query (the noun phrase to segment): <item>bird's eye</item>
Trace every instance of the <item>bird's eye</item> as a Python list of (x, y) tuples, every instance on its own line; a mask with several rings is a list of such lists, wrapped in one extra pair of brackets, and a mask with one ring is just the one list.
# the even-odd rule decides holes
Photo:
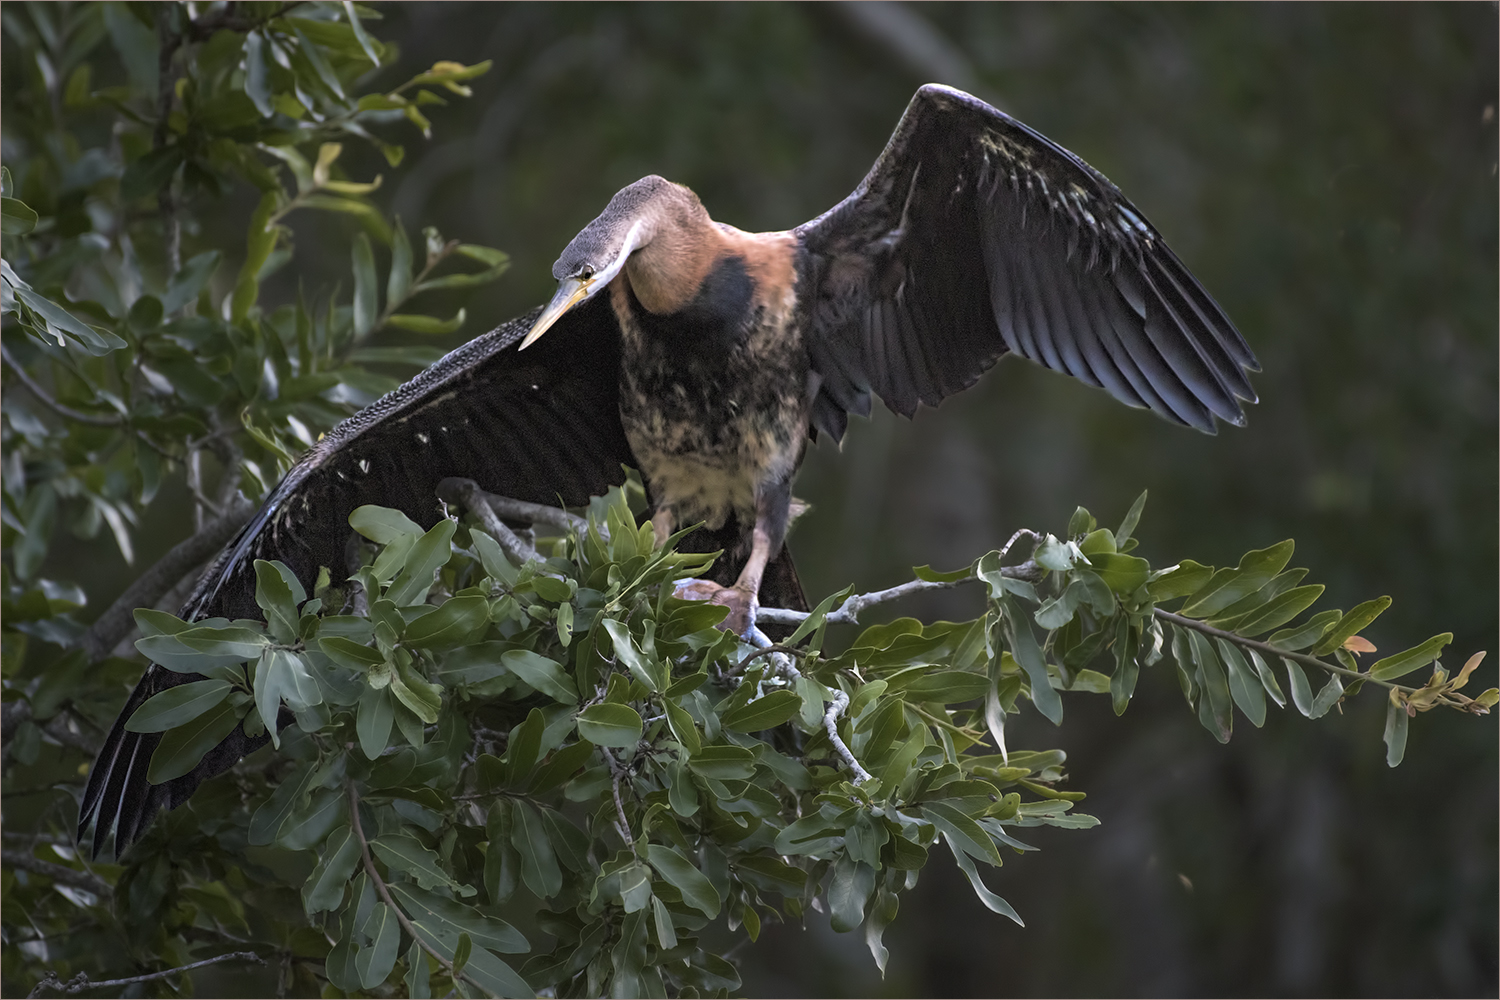
[(596, 273), (595, 268), (591, 265), (585, 264), (581, 266), (577, 278), (585, 280), (593, 277)]

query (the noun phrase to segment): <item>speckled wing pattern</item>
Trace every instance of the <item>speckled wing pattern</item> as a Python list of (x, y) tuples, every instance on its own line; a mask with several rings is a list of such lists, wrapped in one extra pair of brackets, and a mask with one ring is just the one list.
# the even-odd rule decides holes
[[(297, 463), (200, 582), (181, 613), (186, 619), (264, 617), (254, 600), (256, 559), (281, 559), (311, 591), (320, 566), (329, 567), (336, 581), (344, 575), (349, 513), (367, 502), (397, 508), (427, 528), (442, 516), (435, 489), (441, 478), (469, 477), (491, 492), (537, 503), (580, 505), (624, 480), (623, 464), (635, 464), (618, 414), (619, 334), (613, 315), (602, 297), (568, 313), (545, 337), (521, 354), (514, 350), (537, 313), (516, 319), (452, 352), (425, 372), (337, 426)], [(95, 821), (94, 854), (114, 827), (117, 853), (138, 837), (159, 807), (181, 805), (203, 780), (223, 772), (269, 738), (249, 739), (238, 727), (189, 774), (157, 786), (147, 783), (146, 772), (161, 735), (126, 732), (124, 723), (144, 700), (171, 686), (202, 678), (152, 666), (140, 681), (112, 729), (89, 778), (80, 810), (79, 837)]]
[(1103, 389), (1127, 405), (1148, 408), (1168, 419), (1212, 434), (1216, 417), (1237, 425), (1245, 421), (1240, 401), (1256, 401), (1245, 371), (1259, 369), (1253, 354), (1230, 320), (1138, 211), (1111, 182), (1076, 156), (1016, 120), (963, 92), (929, 84), (918, 91), (878, 161), (855, 191), (833, 209), (796, 230), (804, 252), (803, 281), (810, 291), (808, 344), (814, 370), (822, 379), (814, 404), (813, 427), (839, 439), (851, 412), (868, 415), (872, 391), (896, 412), (907, 416), (971, 384), (1008, 350)]

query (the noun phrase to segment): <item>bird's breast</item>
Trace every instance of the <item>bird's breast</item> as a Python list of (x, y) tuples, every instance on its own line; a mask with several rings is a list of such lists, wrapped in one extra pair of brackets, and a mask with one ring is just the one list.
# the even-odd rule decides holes
[(610, 292), (622, 335), (620, 411), (622, 423), (655, 503), (674, 509), (679, 525), (705, 520), (710, 528), (721, 527), (731, 512), (739, 513), (741, 524), (752, 524), (756, 494), (764, 485), (785, 481), (794, 472), (805, 444), (808, 406), (806, 389), (808, 362), (796, 316), (794, 288), (768, 289), (755, 285), (741, 258), (727, 257), (710, 270), (697, 293), (682, 310), (667, 316), (652, 314), (640, 305), (626, 280), (619, 279)]

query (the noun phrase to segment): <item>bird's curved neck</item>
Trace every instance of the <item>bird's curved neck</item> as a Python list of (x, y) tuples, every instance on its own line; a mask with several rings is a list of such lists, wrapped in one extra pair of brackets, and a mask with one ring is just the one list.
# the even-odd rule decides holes
[(676, 313), (695, 297), (704, 279), (713, 267), (731, 248), (721, 229), (704, 213), (700, 212), (692, 215), (653, 219), (650, 226), (648, 240), (627, 260), (623, 275), (641, 306), (654, 314), (665, 315)]

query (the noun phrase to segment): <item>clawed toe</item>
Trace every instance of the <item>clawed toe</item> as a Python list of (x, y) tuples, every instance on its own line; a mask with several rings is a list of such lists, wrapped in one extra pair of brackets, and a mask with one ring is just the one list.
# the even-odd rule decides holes
[(754, 627), (758, 602), (755, 594), (746, 589), (738, 587), (724, 587), (711, 581), (699, 579), (687, 579), (679, 582), (673, 593), (678, 599), (707, 601), (727, 607), (730, 613), (717, 627), (743, 637)]

